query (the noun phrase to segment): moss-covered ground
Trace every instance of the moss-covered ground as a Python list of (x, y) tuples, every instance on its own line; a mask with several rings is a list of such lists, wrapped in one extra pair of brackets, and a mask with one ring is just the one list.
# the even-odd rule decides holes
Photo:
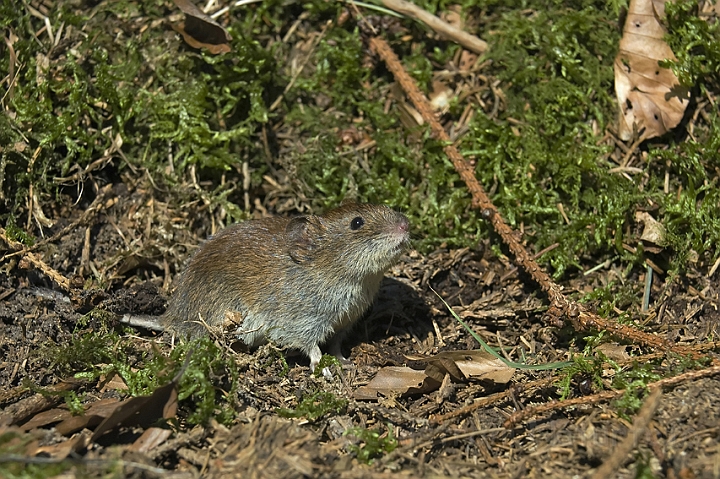
[[(594, 469), (613, 449), (604, 442), (593, 443), (595, 421), (609, 438), (625, 436), (627, 422), (643, 403), (647, 383), (709, 364), (674, 357), (628, 366), (599, 346), (612, 341), (611, 335), (543, 326), (544, 297), (527, 277), (513, 273), (510, 254), (472, 205), (470, 193), (383, 63), (368, 49), (368, 21), (390, 45), (425, 94), (447, 93), (439, 119), (507, 222), (521, 234), (523, 243), (566, 292), (602, 315), (692, 345), (716, 339), (720, 250), (720, 34), (717, 13), (702, 2), (683, 0), (666, 6), (667, 41), (678, 58), (667, 62), (693, 98), (681, 124), (663, 137), (627, 142), (619, 141), (613, 69), (627, 6), (623, 1), (497, 0), (416, 1), (422, 8), (461, 25), (490, 44), (487, 53), (474, 55), (410, 18), (392, 15), (377, 2), (263, 0), (231, 7), (216, 19), (231, 34), (230, 52), (218, 55), (189, 46), (175, 30), (185, 17), (173, 1), (0, 1), (0, 224), (7, 239), (23, 244), (71, 281), (73, 293), (62, 291), (36, 266), (28, 267), (12, 244), (0, 240), (0, 349), (5, 355), (0, 382), (7, 389), (24, 385), (32, 392), (78, 373), (92, 382), (118, 372), (133, 395), (141, 395), (170, 380), (182, 366), (186, 351), (195, 349), (180, 387), (180, 419), (172, 427), (182, 437), (195, 423), (217, 428), (192, 445), (211, 450), (214, 438), (243, 440), (274, 428), (270, 423), (234, 436), (223, 427), (250, 423), (254, 413), (306, 418), (309, 424), (290, 435), (332, 448), (297, 452), (310, 463), (291, 470), (333, 476), (353, 470), (338, 457), (353, 457), (376, 473), (418, 473), (426, 462), (436, 475), (483, 477), (478, 462), (498, 476), (567, 477)], [(363, 373), (330, 387), (270, 346), (240, 360), (213, 342), (170, 349), (134, 341), (112, 318), (125, 312), (159, 314), (179, 272), (200, 241), (230, 223), (264, 215), (318, 213), (347, 199), (389, 204), (408, 214), (416, 252), (394, 274), (415, 285), (413, 305), (379, 318), (352, 349), (353, 358), (365, 358)], [(511, 349), (516, 358), (550, 362), (575, 357), (575, 365), (527, 401), (581, 395), (580, 382), (592, 389), (626, 389), (630, 392), (600, 412), (562, 413), (505, 436), (465, 435), (471, 430), (493, 429), (519, 404), (510, 402), (430, 433), (415, 419), (470, 404), (478, 391), (466, 389), (410, 398), (387, 398), (375, 407), (347, 399), (351, 390), (383, 365), (404, 363), (401, 353), (437, 351), (445, 342), (454, 349), (477, 347), (426, 288), (433, 286), (455, 307), (474, 309), (475, 325), (493, 346)], [(634, 451), (623, 477), (676, 477), (687, 469), (702, 477), (717, 477), (719, 451), (708, 460), (700, 444), (683, 452), (679, 438), (715, 428), (699, 438), (717, 438), (717, 410), (708, 398), (720, 385), (710, 381), (673, 394), (666, 411), (692, 393), (704, 418), (673, 435), (673, 414), (661, 413), (655, 439)], [(158, 467), (203, 469), (200, 459), (168, 450), (154, 458)], [(662, 225), (664, 236), (657, 243), (641, 240), (645, 212)], [(93, 389), (65, 397), (69, 408), (102, 394)], [(0, 451), (19, 452), (17, 436), (0, 435)], [(407, 444), (414, 427), (423, 446), (421, 456)], [(26, 477), (0, 460), (0, 475)], [(689, 453), (695, 463), (681, 464), (681, 453)], [(552, 437), (554, 431), (567, 425), (568, 435)], [(610, 359), (619, 375), (606, 377)], [(494, 311), (493, 322), (481, 314), (482, 308)], [(46, 240), (69, 225), (75, 225), (58, 238)], [(649, 352), (626, 345), (630, 355)]]

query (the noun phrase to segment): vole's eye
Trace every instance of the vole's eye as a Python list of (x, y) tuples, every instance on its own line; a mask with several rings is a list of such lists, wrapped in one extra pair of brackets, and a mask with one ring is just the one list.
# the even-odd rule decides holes
[(351, 220), (350, 227), (351, 230), (357, 230), (363, 226), (364, 224), (364, 219), (361, 217), (355, 217), (355, 218)]

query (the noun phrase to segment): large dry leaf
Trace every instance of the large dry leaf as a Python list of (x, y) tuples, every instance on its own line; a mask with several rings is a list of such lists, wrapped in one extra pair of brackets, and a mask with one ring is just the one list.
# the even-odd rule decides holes
[(664, 0), (631, 0), (622, 38), (619, 47), (619, 51), (614, 63), (615, 87), (620, 109), (619, 120), (619, 137), (625, 141), (632, 139), (634, 131), (641, 132), (645, 139), (660, 136), (676, 126), (681, 120), (689, 101), (688, 90), (680, 86), (677, 78), (671, 70), (659, 66), (658, 61), (669, 59), (676, 60), (675, 56), (663, 38), (665, 31), (659, 20), (664, 16)]
[(92, 437), (93, 442), (105, 433), (121, 426), (127, 426), (140, 425), (146, 428), (161, 418), (169, 419), (175, 415), (177, 408), (177, 382), (173, 381), (158, 388), (149, 396), (139, 396), (128, 399), (119, 403), (108, 417), (98, 425)]
[(178, 25), (173, 24), (172, 28), (182, 35), (185, 41), (194, 48), (204, 48), (214, 54), (228, 53), (232, 50), (229, 44), (232, 38), (225, 28), (220, 25), (210, 17), (202, 12), (191, 0), (174, 0), (174, 3), (186, 14), (186, 21)]
[(510, 381), (516, 370), (486, 351), (478, 350), (470, 351), (445, 351), (430, 357), (422, 356), (406, 356), (407, 359), (425, 362), (427, 366), (424, 373), (440, 382), (447, 373), (456, 381), (461, 381), (468, 378), (493, 381), (497, 384), (504, 384)]
[(404, 395), (408, 395), (434, 391), (439, 387), (440, 383), (434, 379), (426, 375), (424, 371), (415, 370), (408, 367), (386, 367), (379, 370), (375, 377), (365, 386), (358, 388), (354, 393), (355, 399), (362, 400), (374, 400), (378, 399), (378, 394), (389, 395), (397, 394)]
[(28, 431), (32, 429), (43, 427), (55, 423), (66, 420), (73, 417), (71, 412), (65, 408), (53, 408), (39, 413), (34, 416), (22, 426), (23, 430)]
[(27, 448), (26, 452), (28, 456), (48, 456), (57, 460), (62, 460), (66, 458), (72, 453), (79, 453), (89, 445), (90, 441), (90, 431), (84, 430), (67, 440), (60, 443), (40, 446), (36, 441), (32, 446)]
[(115, 411), (120, 404), (120, 400), (113, 398), (106, 398), (91, 404), (82, 416), (74, 416), (63, 421), (56, 426), (56, 431), (60, 434), (67, 436), (85, 428), (92, 428), (98, 425)]

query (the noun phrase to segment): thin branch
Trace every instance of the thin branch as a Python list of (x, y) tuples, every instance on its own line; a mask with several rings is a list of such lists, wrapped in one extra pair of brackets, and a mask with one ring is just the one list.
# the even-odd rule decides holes
[(537, 263), (519, 241), (520, 237), (504, 220), (477, 180), (472, 167), (465, 160), (454, 145), (433, 112), (427, 99), (404, 69), (398, 58), (386, 42), (377, 36), (369, 39), (370, 48), (382, 58), (415, 107), (430, 126), (434, 137), (445, 144), (444, 150), (465, 183), (472, 196), (472, 206), (481, 209), (484, 217), (489, 221), (513, 254), (518, 264), (536, 281), (549, 297), (550, 306), (546, 314), (548, 321), (554, 325), (563, 325), (561, 318), (568, 317), (575, 328), (579, 330), (606, 330), (616, 336), (646, 346), (663, 350), (668, 350), (683, 355), (689, 353), (686, 348), (675, 346), (664, 338), (643, 332), (629, 326), (606, 320), (589, 311), (582, 305), (565, 297), (561, 289)]
[(602, 479), (610, 477), (617, 477), (618, 468), (622, 467), (631, 451), (635, 448), (642, 434), (646, 431), (653, 416), (659, 405), (662, 392), (661, 388), (657, 388), (648, 396), (639, 412), (635, 417), (631, 428), (626, 437), (614, 450), (612, 454), (592, 475), (592, 479)]
[(477, 37), (455, 27), (426, 11), (414, 4), (404, 0), (381, 0), (386, 7), (408, 16), (425, 24), (435, 32), (459, 44), (465, 48), (477, 54), (483, 54), (488, 48), (487, 43)]
[[(504, 426), (510, 428), (531, 417), (544, 413), (573, 406), (588, 405), (617, 398), (623, 395), (626, 390), (609, 390), (592, 395), (580, 397), (562, 401), (553, 401), (524, 409), (516, 412), (506, 419)], [(720, 364), (716, 364), (708, 368), (700, 370), (695, 370), (676, 376), (660, 380), (647, 385), (648, 389), (652, 390), (656, 388), (660, 388), (674, 386), (685, 381), (693, 381), (701, 378), (710, 377), (720, 373)]]

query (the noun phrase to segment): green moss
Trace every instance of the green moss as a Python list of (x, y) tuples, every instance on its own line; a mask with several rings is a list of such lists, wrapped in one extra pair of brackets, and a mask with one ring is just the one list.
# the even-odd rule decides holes
[(626, 390), (623, 396), (614, 401), (614, 407), (618, 409), (620, 416), (629, 419), (642, 406), (644, 399), (649, 395), (647, 385), (662, 378), (661, 374), (657, 372), (655, 364), (650, 362), (642, 364), (635, 364), (629, 369), (617, 373), (613, 378), (612, 384), (613, 388)]
[(561, 400), (564, 400), (572, 396), (573, 392), (572, 386), (579, 380), (590, 380), (597, 391), (604, 390), (604, 385), (602, 380), (603, 368), (603, 358), (599, 357), (590, 357), (579, 355), (575, 355), (572, 359), (572, 365), (563, 369), (563, 376), (557, 384), (561, 391)]
[(229, 425), (235, 414), (235, 399), (239, 385), (239, 372), (233, 356), (222, 350), (209, 338), (205, 337), (194, 341), (179, 343), (167, 357), (158, 348), (154, 348), (151, 354), (135, 351), (131, 343), (111, 333), (91, 332), (74, 336), (70, 343), (65, 345), (46, 345), (40, 353), (51, 359), (53, 370), (59, 375), (65, 376), (72, 375), (90, 380), (96, 379), (101, 375), (116, 373), (120, 375), (128, 388), (128, 393), (133, 396), (150, 395), (156, 389), (172, 380), (183, 365), (187, 354), (193, 353), (178, 385), (178, 398), (189, 410), (187, 421), (194, 424), (206, 423), (211, 417)]
[(376, 458), (389, 453), (396, 449), (398, 445), (398, 441), (395, 437), (392, 425), (387, 424), (387, 430), (383, 433), (371, 429), (356, 427), (351, 428), (345, 431), (343, 435), (354, 437), (362, 443), (359, 445), (353, 444), (349, 445), (349, 451), (355, 453), (358, 461), (369, 465)]
[(187, 356), (191, 355), (183, 373), (178, 382), (178, 399), (188, 411), (187, 421), (192, 424), (203, 424), (213, 418), (224, 424), (229, 425), (235, 417), (235, 399), (239, 385), (239, 371), (233, 356), (220, 348), (208, 336), (196, 340), (179, 343), (167, 357), (158, 350), (148, 357), (143, 357), (141, 368), (133, 367), (126, 361), (117, 361), (114, 365), (126, 384), (131, 395), (149, 395), (158, 387), (166, 384), (176, 376), (185, 363)]
[(713, 361), (711, 357), (708, 356), (694, 359), (689, 356), (679, 356), (669, 353), (668, 364), (670, 372), (669, 376), (674, 376), (693, 370), (697, 370), (706, 368), (712, 365)]
[(710, 81), (716, 85), (720, 77), (720, 24), (716, 21), (710, 22), (704, 17), (698, 14), (698, 2), (691, 0), (681, 0), (674, 2), (669, 2), (665, 5), (666, 21), (669, 31), (666, 39), (678, 61), (665, 61), (660, 63), (664, 66), (672, 68), (682, 85), (690, 87), (700, 87), (701, 91), (707, 91)]
[[(603, 130), (614, 108), (611, 66), (618, 34), (612, 28), (606, 12), (589, 6), (575, 10), (563, 6), (535, 11), (529, 18), (518, 9), (502, 13), (488, 57), (497, 65), (496, 73), (505, 83), (502, 87), (508, 100), (508, 108), (503, 117), (522, 121), (514, 128), (504, 120), (491, 120), (481, 115), (476, 116), (462, 144), (467, 155), (477, 160), (476, 172), (485, 186), (498, 185), (498, 191), (493, 200), (513, 226), (524, 225), (538, 250), (556, 242), (562, 245), (541, 260), (553, 265), (557, 277), (571, 267), (578, 267), (581, 253), (592, 253), (614, 247), (615, 233), (621, 229), (629, 211), (641, 197), (630, 183), (607, 174), (607, 166), (597, 161), (605, 152), (594, 132)], [(566, 224), (557, 204), (561, 204), (571, 223)]]
[[(192, 354), (186, 370), (179, 382), (179, 391), (178, 400), (187, 401), (192, 411), (188, 417), (188, 422), (195, 424), (202, 424), (213, 418), (226, 425), (231, 424), (236, 414), (236, 399), (239, 387), (240, 375), (238, 367), (232, 354), (220, 349), (208, 336), (181, 344), (172, 351), (170, 356), (173, 376), (181, 368), (187, 354)], [(155, 356), (159, 358), (158, 369), (164, 365), (160, 355)]]
[[(80, 23), (90, 35), (73, 37), (73, 49), (59, 51), (60, 58), (51, 57), (47, 68), (38, 68), (38, 59), (42, 58), (43, 46), (33, 39), (37, 20), (22, 9), (8, 9), (7, 0), (2, 5), (10, 13), (5, 21), (20, 38), (14, 45), (20, 63), (24, 64), (9, 106), (14, 115), (2, 118), (9, 128), (2, 128), (3, 142), (18, 142), (22, 131), (29, 143), (24, 153), (12, 152), (6, 176), (17, 180), (3, 183), (5, 196), (22, 205), (30, 184), (39, 192), (55, 190), (53, 178), (67, 175), (71, 169), (82, 169), (105, 154), (116, 137), (123, 139), (122, 160), (118, 154), (109, 164), (116, 172), (128, 163), (145, 169), (156, 178), (177, 183), (191, 164), (209, 171), (226, 170), (239, 163), (239, 153), (244, 149), (261, 151), (254, 140), (255, 127), (267, 120), (266, 99), (275, 88), (275, 63), (272, 53), (250, 37), (234, 31), (231, 57), (199, 54), (185, 47), (181, 40), (163, 41), (163, 28), (148, 29), (139, 35), (133, 22), (138, 15), (162, 16), (164, 2), (138, 4), (119, 2), (100, 5), (87, 17), (74, 17), (60, 6), (49, 12), (50, 19)], [(260, 156), (250, 154), (259, 179), (265, 165)], [(8, 70), (8, 58), (6, 54), (0, 61), (0, 69)], [(173, 168), (167, 176), (168, 151), (173, 159)], [(28, 157), (38, 146), (42, 149), (35, 160)], [(117, 27), (111, 32), (104, 26), (110, 22)]]
[(19, 242), (26, 246), (33, 246), (35, 242), (35, 238), (29, 234), (17, 225), (13, 216), (9, 216), (7, 222), (5, 232), (8, 238), (13, 241)]
[(49, 359), (51, 363), (51, 369), (61, 376), (68, 376), (80, 372), (84, 373), (84, 377), (96, 378), (110, 370), (107, 365), (115, 360), (114, 350), (120, 339), (116, 334), (100, 334), (93, 332), (87, 332), (82, 334), (74, 334), (69, 343), (63, 345), (50, 343), (45, 345), (38, 350), (38, 354)]
[(669, 194), (657, 194), (657, 200), (661, 207), (661, 220), (666, 229), (666, 240), (674, 255), (672, 262), (673, 269), (682, 270), (686, 267), (688, 260), (696, 260), (698, 256), (708, 253), (712, 254), (711, 264), (720, 252), (716, 249), (720, 241), (720, 217), (717, 212), (720, 201), (717, 172), (720, 167), (720, 116), (715, 111), (709, 118), (709, 129), (698, 139), (689, 139), (674, 146), (669, 150), (659, 148), (650, 152), (651, 156), (656, 159), (658, 165), (667, 165), (673, 179), (672, 190)]
[(287, 408), (278, 408), (276, 411), (279, 416), (287, 418), (304, 418), (313, 421), (329, 413), (339, 414), (347, 405), (347, 400), (338, 398), (328, 392), (316, 392), (301, 399), (295, 409)]
[(591, 292), (583, 296), (580, 301), (584, 303), (589, 303), (593, 305), (598, 315), (602, 317), (617, 317), (616, 310), (626, 310), (632, 306), (640, 305), (641, 295), (638, 290), (642, 285), (628, 283), (622, 284), (614, 282), (610, 282), (605, 286), (596, 288)]

